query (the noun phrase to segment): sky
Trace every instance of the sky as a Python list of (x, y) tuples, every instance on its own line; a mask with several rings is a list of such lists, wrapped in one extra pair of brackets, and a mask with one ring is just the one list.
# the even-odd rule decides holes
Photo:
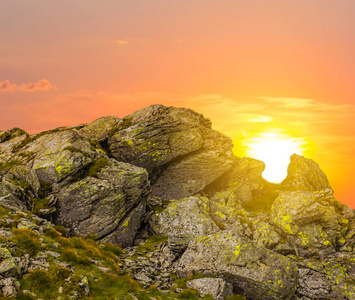
[(355, 208), (355, 59), (353, 54), (355, 46), (355, 1), (349, 0), (139, 0), (132, 1), (111, 0), (0, 0), (0, 129), (19, 127), (33, 133), (62, 126), (69, 126), (88, 122), (106, 115), (124, 116), (151, 104), (161, 104), (194, 109), (213, 121), (213, 127), (231, 137), (235, 144), (235, 153), (239, 156), (252, 155), (251, 146), (273, 136), (293, 141), (305, 156), (318, 162), (327, 175), (338, 200)]

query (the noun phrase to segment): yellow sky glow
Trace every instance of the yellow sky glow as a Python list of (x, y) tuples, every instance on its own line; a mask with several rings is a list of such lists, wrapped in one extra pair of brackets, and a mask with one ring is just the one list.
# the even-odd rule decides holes
[(260, 136), (252, 138), (247, 138), (244, 143), (247, 148), (246, 155), (260, 160), (264, 162), (266, 166), (265, 170), (262, 175), (267, 181), (275, 183), (280, 183), (287, 175), (287, 168), (290, 161), (290, 156), (295, 153), (303, 156), (305, 142), (301, 139), (291, 138), (285, 135), (275, 132), (268, 132), (260, 135)]

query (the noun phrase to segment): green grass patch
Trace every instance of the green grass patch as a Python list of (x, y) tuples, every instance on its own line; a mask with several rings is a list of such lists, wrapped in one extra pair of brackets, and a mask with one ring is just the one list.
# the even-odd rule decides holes
[(39, 240), (39, 235), (33, 231), (29, 229), (16, 229), (12, 231), (13, 235), (14, 235), (12, 239), (11, 237), (12, 242), (14, 242), (19, 249), (26, 253), (28, 253), (32, 256), (36, 255), (38, 252), (42, 250), (42, 246), (40, 241)]
[(169, 237), (159, 236), (149, 236), (145, 242), (141, 245), (139, 245), (136, 249), (137, 251), (145, 253), (154, 251), (160, 243), (166, 242), (168, 238)]
[(46, 199), (42, 199), (34, 198), (32, 200), (32, 212), (36, 214), (37, 214), (39, 210), (44, 209), (50, 208), (49, 207), (48, 205), (49, 201), (49, 200), (45, 198)]

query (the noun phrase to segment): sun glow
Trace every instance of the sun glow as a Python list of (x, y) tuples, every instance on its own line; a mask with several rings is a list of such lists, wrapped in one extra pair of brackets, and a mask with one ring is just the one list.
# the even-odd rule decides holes
[(263, 161), (266, 166), (262, 176), (267, 180), (274, 183), (280, 183), (287, 175), (287, 168), (290, 161), (290, 156), (295, 153), (303, 156), (303, 146), (305, 143), (303, 139), (292, 138), (276, 132), (269, 132), (263, 134), (258, 137), (248, 139), (245, 144), (247, 148), (246, 152), (247, 156)]

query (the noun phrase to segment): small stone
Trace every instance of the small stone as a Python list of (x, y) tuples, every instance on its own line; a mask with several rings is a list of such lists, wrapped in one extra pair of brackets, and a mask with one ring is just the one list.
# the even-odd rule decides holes
[(12, 297), (16, 298), (17, 294), (16, 288), (13, 286), (6, 286), (2, 289), (2, 293), (3, 293), (5, 297)]

